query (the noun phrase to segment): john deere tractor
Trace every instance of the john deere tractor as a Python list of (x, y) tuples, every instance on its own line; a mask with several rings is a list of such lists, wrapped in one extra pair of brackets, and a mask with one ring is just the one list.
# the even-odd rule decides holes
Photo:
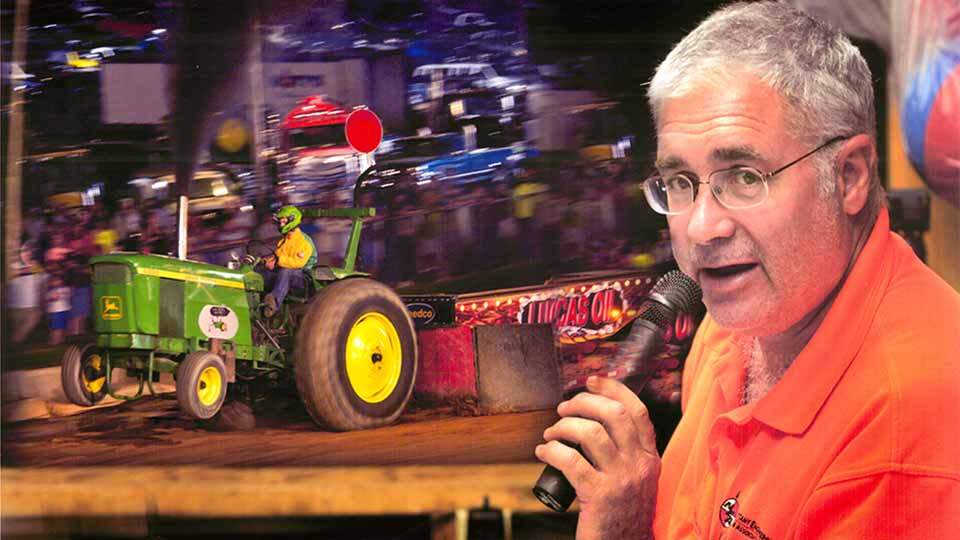
[[(334, 430), (364, 429), (389, 424), (401, 414), (411, 396), (418, 363), (414, 326), (403, 302), (391, 288), (354, 269), (363, 218), (375, 215), (373, 208), (305, 209), (303, 217), (351, 219), (352, 225), (343, 267), (321, 266), (306, 270), (305, 289), (291, 291), (277, 313), (268, 317), (264, 312), (264, 279), (254, 270), (259, 259), (249, 255), (229, 268), (156, 255), (117, 253), (91, 258), (96, 342), (68, 348), (62, 360), (61, 379), (66, 394), (73, 403), (89, 407), (108, 395), (122, 399), (135, 399), (153, 390), (162, 372), (175, 375), (177, 400), (183, 412), (198, 419), (210, 419), (218, 413), (226, 397), (228, 385), (266, 379), (279, 380), (292, 378), (307, 410), (315, 421)], [(111, 373), (119, 368), (139, 381), (139, 389), (133, 395), (121, 395), (111, 385)]]

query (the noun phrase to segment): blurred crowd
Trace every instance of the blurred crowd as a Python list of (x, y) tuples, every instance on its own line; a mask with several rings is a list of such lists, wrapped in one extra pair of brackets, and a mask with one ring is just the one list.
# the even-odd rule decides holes
[(672, 256), (661, 232), (666, 227), (663, 218), (648, 209), (640, 183), (642, 179), (627, 160), (598, 164), (575, 161), (564, 166), (526, 165), (515, 170), (509, 181), (460, 185), (450, 184), (385, 194), (363, 194), (360, 205), (377, 207), (377, 216), (365, 226), (360, 256), (367, 269), (383, 280), (398, 286), (421, 280), (429, 281), (467, 273), (521, 264), (539, 264), (589, 270), (651, 266)]
[[(510, 180), (497, 182), (408, 184), (409, 188), (360, 193), (358, 205), (376, 207), (376, 217), (365, 220), (359, 252), (359, 268), (397, 287), (514, 266), (539, 265), (577, 271), (649, 267), (672, 257), (663, 219), (648, 208), (641, 187), (642, 178), (628, 159), (603, 163), (576, 162), (559, 165), (525, 165), (514, 170)], [(90, 331), (91, 291), (90, 256), (117, 251), (176, 255), (176, 222), (174, 205), (121, 199), (111, 213), (99, 200), (93, 205), (74, 208), (32, 208), (26, 212), (20, 260), (5, 296), (8, 343), (19, 344), (38, 332), (46, 331), (46, 342), (53, 345)], [(223, 265), (259, 245), (261, 250), (274, 246), (279, 236), (269, 208), (233, 205), (216, 212), (191, 212), (187, 247), (190, 259)], [(318, 252), (318, 264), (340, 265), (346, 251), (350, 229), (349, 220), (317, 219), (304, 221), (303, 230), (313, 238)], [(318, 202), (325, 207), (343, 206), (331, 196)]]
[(88, 262), (90, 257), (115, 251), (138, 251), (154, 253), (168, 253), (172, 247), (175, 225), (173, 214), (169, 207), (154, 204), (139, 209), (131, 198), (121, 199), (115, 211), (109, 212), (99, 199), (92, 206), (29, 208), (24, 216), (22, 241), (18, 264), (14, 264), (4, 299), (8, 325), (5, 335), (13, 345), (20, 344), (38, 330), (46, 330), (47, 342), (52, 345), (61, 344), (67, 337), (85, 335), (89, 329), (91, 310), (91, 274)]

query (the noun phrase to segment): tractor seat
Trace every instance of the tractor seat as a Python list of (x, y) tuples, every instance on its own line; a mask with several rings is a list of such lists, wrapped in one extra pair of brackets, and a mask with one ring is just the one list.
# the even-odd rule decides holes
[(304, 303), (308, 302), (316, 291), (315, 282), (320, 281), (326, 282), (335, 280), (337, 278), (328, 266), (317, 266), (303, 270), (306, 280), (306, 287), (291, 287), (287, 297), (291, 302)]
[(329, 266), (319, 265), (307, 270), (306, 271), (309, 278), (317, 281), (332, 281), (337, 279), (335, 275), (332, 271)]

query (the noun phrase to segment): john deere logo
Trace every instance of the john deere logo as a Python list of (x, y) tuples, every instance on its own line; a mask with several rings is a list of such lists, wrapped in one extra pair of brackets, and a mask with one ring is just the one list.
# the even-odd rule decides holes
[(424, 325), (432, 321), (436, 316), (436, 311), (431, 305), (423, 303), (412, 303), (406, 305), (407, 308), (414, 322)]
[(103, 320), (118, 320), (122, 318), (122, 302), (120, 296), (103, 296), (101, 299), (101, 316)]

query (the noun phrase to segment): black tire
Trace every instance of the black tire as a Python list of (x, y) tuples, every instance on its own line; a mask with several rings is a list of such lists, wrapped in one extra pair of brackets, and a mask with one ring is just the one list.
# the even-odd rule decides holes
[(251, 406), (240, 401), (232, 400), (224, 404), (215, 418), (215, 423), (214, 428), (220, 431), (249, 431), (255, 429), (256, 425), (256, 420)]
[(227, 386), (227, 381), (225, 365), (219, 356), (209, 351), (197, 351), (188, 355), (184, 361), (177, 367), (176, 388), (177, 399), (181, 410), (189, 416), (199, 419), (209, 419), (216, 415), (225, 401)]
[[(417, 372), (418, 354), (413, 323), (405, 306), (398, 295), (386, 285), (369, 279), (354, 278), (333, 283), (322, 290), (310, 304), (298, 330), (294, 352), (294, 366), (296, 386), (308, 412), (317, 423), (338, 431), (365, 429), (387, 425), (395, 421), (403, 411), (412, 394)], [(382, 356), (375, 351), (368, 365), (364, 356), (349, 365), (374, 373), (373, 378), (380, 379), (377, 356), (384, 360), (379, 366), (387, 370), (385, 380), (395, 380), (379, 387), (366, 398), (358, 392), (348, 373), (347, 343), (351, 330), (369, 323), (370, 319), (395, 330), (396, 346), (389, 346)]]
[(103, 399), (106, 393), (106, 367), (102, 355), (102, 351), (93, 344), (85, 344), (83, 345), (70, 345), (65, 351), (61, 361), (61, 382), (63, 390), (70, 402), (82, 406), (91, 406)]

